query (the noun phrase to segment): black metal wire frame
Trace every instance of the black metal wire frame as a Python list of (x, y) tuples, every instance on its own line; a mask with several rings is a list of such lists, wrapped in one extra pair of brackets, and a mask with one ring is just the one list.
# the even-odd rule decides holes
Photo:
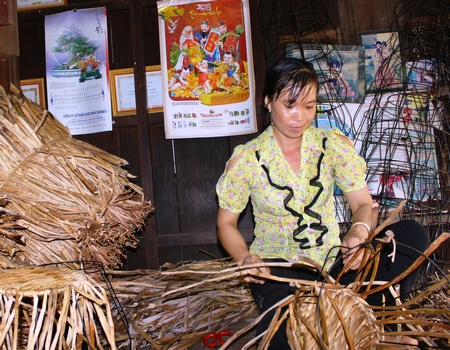
[[(379, 223), (385, 220), (403, 199), (408, 200), (400, 217), (416, 219), (428, 228), (432, 241), (442, 232), (449, 230), (450, 220), (450, 117), (450, 7), (448, 0), (414, 0), (406, 4), (401, 0), (395, 5), (394, 16), (389, 31), (398, 33), (398, 43), (384, 59), (370, 91), (371, 103), (363, 116), (360, 124), (356, 124), (345, 106), (345, 98), (334, 95), (331, 90), (327, 99), (329, 117), (350, 122), (356, 141), (361, 144), (361, 154), (367, 162), (366, 178), (368, 182), (378, 180), (379, 187), (373, 197), (380, 205)], [(263, 52), (268, 66), (286, 54), (286, 45), (294, 43), (304, 58), (304, 46), (313, 44), (320, 48), (324, 43), (327, 49), (319, 52), (317, 59), (336, 54), (337, 31), (327, 14), (328, 1), (292, 0), (270, 0), (261, 2), (259, 16), (263, 38)], [(351, 222), (350, 212), (340, 196), (336, 196), (336, 215), (345, 223)], [(445, 245), (435, 258), (444, 265), (448, 264), (449, 245)], [(391, 179), (399, 179), (400, 197), (389, 188)], [(318, 73), (323, 75), (331, 74), (330, 70)], [(357, 113), (364, 107), (362, 102)], [(421, 74), (420, 80), (416, 73)]]

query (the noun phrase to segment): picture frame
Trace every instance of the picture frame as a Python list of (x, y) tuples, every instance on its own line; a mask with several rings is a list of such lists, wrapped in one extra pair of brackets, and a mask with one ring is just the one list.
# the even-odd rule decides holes
[(307, 44), (303, 45), (303, 57), (299, 49), (297, 44), (288, 44), (286, 48), (286, 56), (289, 57), (304, 58), (307, 61), (312, 63), (319, 77), (319, 81), (318, 102), (324, 102), (333, 101), (353, 103), (359, 103), (363, 101), (365, 96), (365, 71), (364, 50), (363, 46), (314, 44)]
[(20, 88), (25, 96), (35, 103), (43, 108), (46, 108), (45, 89), (44, 82), (44, 78), (36, 78), (34, 79), (28, 79), (20, 80)]
[[(110, 70), (110, 77), (112, 104), (112, 112), (113, 116), (123, 116), (136, 114), (136, 107), (134, 81), (134, 74), (132, 68), (123, 68), (125, 69)], [(161, 88), (162, 84), (161, 69), (162, 68), (158, 65), (146, 67), (147, 99), (149, 113), (157, 113), (163, 111), (162, 89)]]
[(32, 0), (17, 0), (17, 9), (18, 11), (31, 10), (38, 9), (46, 7), (57, 6), (65, 5), (67, 2), (67, 0), (38, 0), (40, 1)]
[(436, 63), (436, 59), (424, 59), (420, 60), (412, 61), (405, 62), (405, 79), (407, 86), (407, 90), (427, 91), (433, 88), (439, 79), (437, 72)]
[(390, 90), (394, 91), (402, 88), (404, 79), (399, 40), (399, 36), (398, 32), (384, 31), (369, 31), (365, 32), (357, 32), (360, 45), (364, 47), (365, 61), (366, 88), (369, 93), (373, 93), (377, 90)]

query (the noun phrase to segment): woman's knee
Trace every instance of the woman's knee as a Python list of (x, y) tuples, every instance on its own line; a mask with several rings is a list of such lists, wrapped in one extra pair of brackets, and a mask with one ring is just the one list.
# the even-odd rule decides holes
[(394, 238), (399, 242), (410, 246), (422, 252), (427, 248), (430, 243), (429, 240), (430, 240), (428, 231), (418, 222), (412, 219), (406, 219), (394, 223), (387, 228), (387, 230), (391, 230), (394, 234)]

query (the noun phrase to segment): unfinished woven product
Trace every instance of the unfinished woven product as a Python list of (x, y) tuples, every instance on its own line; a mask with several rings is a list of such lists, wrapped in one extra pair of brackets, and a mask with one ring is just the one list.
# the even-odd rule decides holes
[(15, 222), (16, 228), (11, 228), (0, 224), (0, 252), (14, 263), (34, 265), (65, 261), (93, 260), (98, 261), (111, 268), (121, 266), (125, 247), (135, 247), (137, 243), (136, 232), (143, 228), (146, 219), (154, 209), (150, 202), (144, 200), (143, 189), (129, 181), (132, 176), (123, 168), (126, 161), (91, 145), (73, 138), (67, 129), (46, 110), (32, 102), (12, 87), (14, 94), (8, 95), (0, 85), (0, 198), (4, 199), (0, 212), (19, 218)]
[(291, 349), (318, 350), (325, 348), (342, 350), (349, 349), (368, 349), (379, 340), (380, 334), (373, 311), (366, 302), (355, 293), (346, 288), (338, 289), (332, 289), (316, 287), (312, 291), (306, 292), (298, 291), (293, 303), (289, 306), (293, 308), (288, 319), (287, 334)]
[(116, 349), (113, 320), (111, 314), (109, 301), (104, 289), (93, 278), (81, 271), (71, 269), (67, 267), (47, 266), (27, 266), (1, 270), (0, 291), (0, 349), (80, 349), (84, 346), (94, 349), (102, 349), (106, 345), (112, 350)]

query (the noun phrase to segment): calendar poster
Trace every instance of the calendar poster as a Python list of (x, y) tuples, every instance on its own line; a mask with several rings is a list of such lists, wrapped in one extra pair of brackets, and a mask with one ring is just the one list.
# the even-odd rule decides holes
[(109, 88), (108, 47), (106, 8), (81, 9), (45, 16), (46, 77), (47, 81), (47, 103), (48, 109), (73, 135), (94, 133), (112, 130), (112, 124), (111, 101)]
[(251, 47), (250, 16), (247, 0), (196, 1), (192, 0), (166, 0), (158, 2), (163, 103), (166, 137), (170, 139), (179, 138), (215, 137), (254, 133), (257, 129), (254, 96), (254, 79)]

